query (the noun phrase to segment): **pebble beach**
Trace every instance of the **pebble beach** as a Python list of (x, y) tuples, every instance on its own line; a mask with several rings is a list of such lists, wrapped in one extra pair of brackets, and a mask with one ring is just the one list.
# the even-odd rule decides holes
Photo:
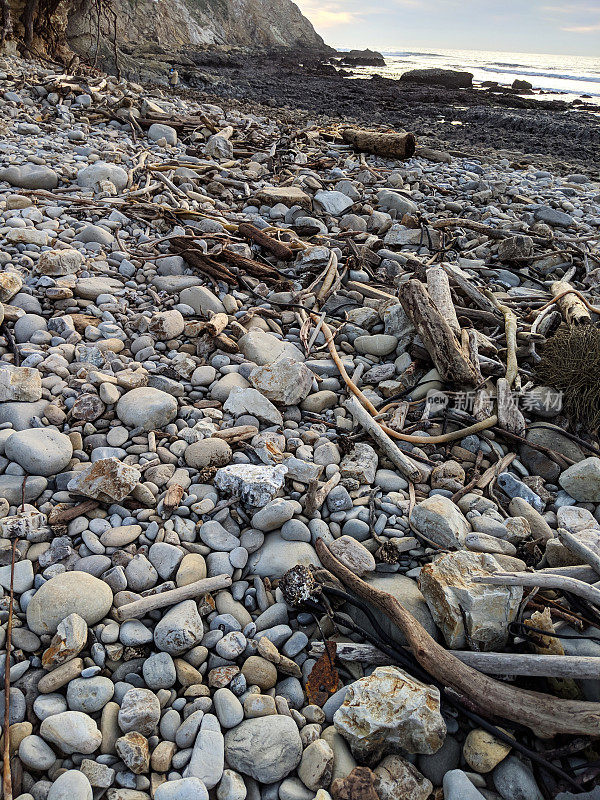
[[(65, 75), (39, 63), (6, 57), (0, 67), (0, 674), (10, 682), (9, 730), (5, 726), (6, 691), (0, 692), (0, 726), (10, 754), (13, 798), (34, 800), (497, 800), (597, 797), (600, 688), (600, 456), (595, 428), (582, 417), (569, 384), (542, 382), (545, 349), (566, 325), (595, 330), (600, 304), (600, 184), (585, 169), (587, 138), (577, 155), (577, 171), (516, 162), (499, 152), (459, 154), (418, 141), (415, 155), (402, 161), (354, 150), (341, 136), (342, 120), (276, 110), (240, 99), (202, 97), (98, 74)], [(325, 588), (313, 595), (292, 592), (290, 575), (318, 583), (324, 553), (364, 583), (395, 598), (439, 647), (511, 691), (544, 693), (549, 721), (519, 720), (518, 702), (485, 720), (486, 697), (467, 697), (442, 678), (410, 668), (406, 637), (378, 607), (368, 614)], [(457, 351), (452, 372), (419, 309), (445, 319), (444, 334)]]

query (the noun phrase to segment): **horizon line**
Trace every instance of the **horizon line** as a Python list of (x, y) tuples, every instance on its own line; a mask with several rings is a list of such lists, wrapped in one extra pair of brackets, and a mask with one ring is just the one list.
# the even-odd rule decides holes
[(394, 48), (382, 47), (377, 48), (371, 45), (360, 47), (332, 43), (326, 42), (327, 45), (340, 51), (347, 50), (370, 50), (381, 53), (390, 53), (403, 52), (418, 53), (436, 50), (449, 52), (450, 51), (458, 51), (478, 53), (501, 53), (515, 55), (531, 55), (562, 56), (574, 58), (589, 58), (600, 62), (600, 56), (577, 53), (554, 52), (538, 51), (525, 51), (502, 49), (482, 49), (459, 47), (442, 47), (428, 46), (416, 47), (411, 49), (398, 47)]

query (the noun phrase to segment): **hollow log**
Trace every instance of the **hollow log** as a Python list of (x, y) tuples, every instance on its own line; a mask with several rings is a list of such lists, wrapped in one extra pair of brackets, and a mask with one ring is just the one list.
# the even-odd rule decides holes
[(387, 158), (406, 159), (414, 155), (416, 147), (416, 140), (413, 134), (408, 132), (382, 133), (377, 131), (349, 128), (342, 130), (342, 137), (345, 142), (350, 144), (358, 150)]

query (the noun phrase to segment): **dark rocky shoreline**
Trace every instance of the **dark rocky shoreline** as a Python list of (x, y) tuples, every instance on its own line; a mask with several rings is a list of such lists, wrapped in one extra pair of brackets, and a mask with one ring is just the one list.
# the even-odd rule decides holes
[(495, 158), (500, 150), (513, 163), (531, 164), (563, 173), (582, 171), (592, 178), (600, 176), (600, 107), (582, 102), (572, 103), (516, 94), (506, 89), (451, 89), (439, 86), (419, 86), (381, 77), (348, 79), (348, 71), (340, 72), (311, 56), (277, 54), (256, 56), (238, 54), (216, 58), (214, 54), (193, 54), (194, 68), (180, 69), (181, 78), (194, 86), (194, 95), (216, 100), (227, 98), (298, 112), (312, 119), (328, 117), (332, 120), (353, 121), (368, 125), (386, 126), (413, 131), (421, 144), (475, 157)]

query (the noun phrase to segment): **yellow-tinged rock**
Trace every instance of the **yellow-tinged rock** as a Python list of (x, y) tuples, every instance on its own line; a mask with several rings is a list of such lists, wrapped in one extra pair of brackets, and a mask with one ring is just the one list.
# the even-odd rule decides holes
[(474, 771), (485, 774), (492, 771), (511, 751), (511, 746), (499, 740), (488, 732), (482, 729), (475, 729), (470, 731), (465, 741), (463, 748), (463, 755), (466, 761)]

